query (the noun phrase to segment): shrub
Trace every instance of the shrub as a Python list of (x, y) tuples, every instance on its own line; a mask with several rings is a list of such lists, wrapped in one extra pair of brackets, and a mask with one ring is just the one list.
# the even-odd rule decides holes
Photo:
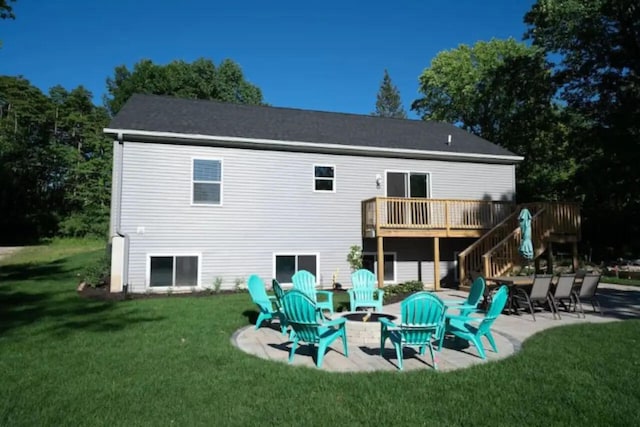
[(86, 266), (81, 276), (83, 281), (88, 285), (95, 288), (106, 284), (110, 271), (110, 259), (106, 252), (101, 255), (101, 256), (91, 263)]
[(215, 293), (219, 293), (221, 289), (222, 283), (223, 282), (222, 277), (216, 277), (214, 281), (213, 288), (213, 289)]
[(347, 256), (347, 260), (351, 268), (354, 272), (362, 268), (362, 248), (357, 245), (350, 246), (350, 250)]
[(384, 300), (385, 302), (391, 299), (395, 299), (398, 295), (408, 295), (420, 291), (424, 290), (424, 284), (420, 281), (409, 281), (401, 284), (385, 286), (384, 289)]

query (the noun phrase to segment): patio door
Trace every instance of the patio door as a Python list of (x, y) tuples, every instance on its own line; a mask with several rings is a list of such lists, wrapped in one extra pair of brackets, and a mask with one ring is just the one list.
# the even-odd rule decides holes
[[(409, 198), (430, 198), (430, 173), (386, 171), (386, 193), (387, 197)], [(419, 224), (428, 221), (428, 210), (425, 205), (411, 205), (390, 203), (387, 208), (388, 222), (392, 224)]]

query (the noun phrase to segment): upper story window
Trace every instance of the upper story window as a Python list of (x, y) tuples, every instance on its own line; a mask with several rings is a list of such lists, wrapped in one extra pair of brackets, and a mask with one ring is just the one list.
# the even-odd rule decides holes
[(217, 205), (222, 205), (222, 161), (218, 159), (193, 159), (193, 165), (192, 188), (192, 204)]
[(314, 165), (314, 191), (319, 192), (335, 192), (335, 166), (329, 165)]

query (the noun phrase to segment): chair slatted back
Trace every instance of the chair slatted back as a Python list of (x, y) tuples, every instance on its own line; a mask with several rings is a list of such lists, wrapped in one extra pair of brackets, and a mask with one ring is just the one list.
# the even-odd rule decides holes
[(271, 303), (267, 295), (265, 285), (263, 281), (259, 276), (255, 275), (251, 275), (248, 279), (247, 285), (252, 301), (260, 307), (264, 311), (271, 312)]
[(300, 270), (294, 274), (292, 278), (293, 288), (302, 292), (315, 303), (317, 302), (316, 293), (316, 279), (313, 274), (306, 270)]
[(375, 274), (368, 270), (364, 269), (360, 269), (351, 274), (351, 279), (353, 292), (356, 300), (372, 300), (377, 287), (376, 285), (377, 281)]
[(530, 295), (529, 295), (531, 300), (543, 300), (547, 297), (553, 277), (552, 275), (535, 275), (534, 280)]
[(482, 276), (478, 276), (473, 282), (468, 296), (466, 304), (473, 305), (477, 305), (482, 297), (483, 297), (486, 284), (485, 280)]
[(318, 342), (320, 333), (319, 329), (321, 325), (318, 320), (317, 309), (316, 305), (306, 294), (301, 291), (295, 289), (286, 293), (283, 297), (283, 306), (285, 315), (288, 323), (302, 341), (313, 343)]
[(580, 288), (579, 297), (584, 298), (590, 298), (594, 296), (597, 290), (600, 280), (600, 274), (586, 274), (583, 279), (582, 284)]
[(424, 291), (413, 294), (401, 302), (401, 319), (400, 332), (405, 343), (409, 345), (416, 345), (425, 344), (444, 322), (445, 303), (434, 294)]
[(484, 318), (478, 327), (478, 333), (484, 333), (490, 330), (491, 327), (494, 322), (503, 311), (508, 299), (509, 290), (507, 286), (503, 284), (493, 296), (491, 303)]
[(576, 276), (575, 274), (569, 274), (565, 275), (561, 275), (558, 280), (554, 294), (554, 298), (559, 299), (563, 299), (570, 298), (573, 287), (575, 282)]
[(279, 307), (282, 311), (283, 303), (284, 292), (283, 290), (279, 283), (276, 279), (272, 279), (272, 287)]

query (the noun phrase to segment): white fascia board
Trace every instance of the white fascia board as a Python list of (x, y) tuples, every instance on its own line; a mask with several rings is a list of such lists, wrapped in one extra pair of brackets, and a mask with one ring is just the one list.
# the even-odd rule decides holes
[(497, 155), (470, 153), (461, 153), (427, 150), (419, 150), (381, 147), (361, 146), (338, 144), (314, 143), (298, 141), (289, 141), (253, 138), (220, 136), (166, 132), (104, 128), (104, 133), (112, 135), (125, 136), (133, 136), (171, 140), (189, 140), (203, 142), (232, 142), (265, 147), (293, 147), (320, 150), (325, 150), (338, 153), (342, 152), (365, 153), (372, 155), (397, 155), (421, 158), (455, 160), (467, 160), (476, 161), (487, 160), (496, 162), (515, 163), (525, 159), (521, 156)]

